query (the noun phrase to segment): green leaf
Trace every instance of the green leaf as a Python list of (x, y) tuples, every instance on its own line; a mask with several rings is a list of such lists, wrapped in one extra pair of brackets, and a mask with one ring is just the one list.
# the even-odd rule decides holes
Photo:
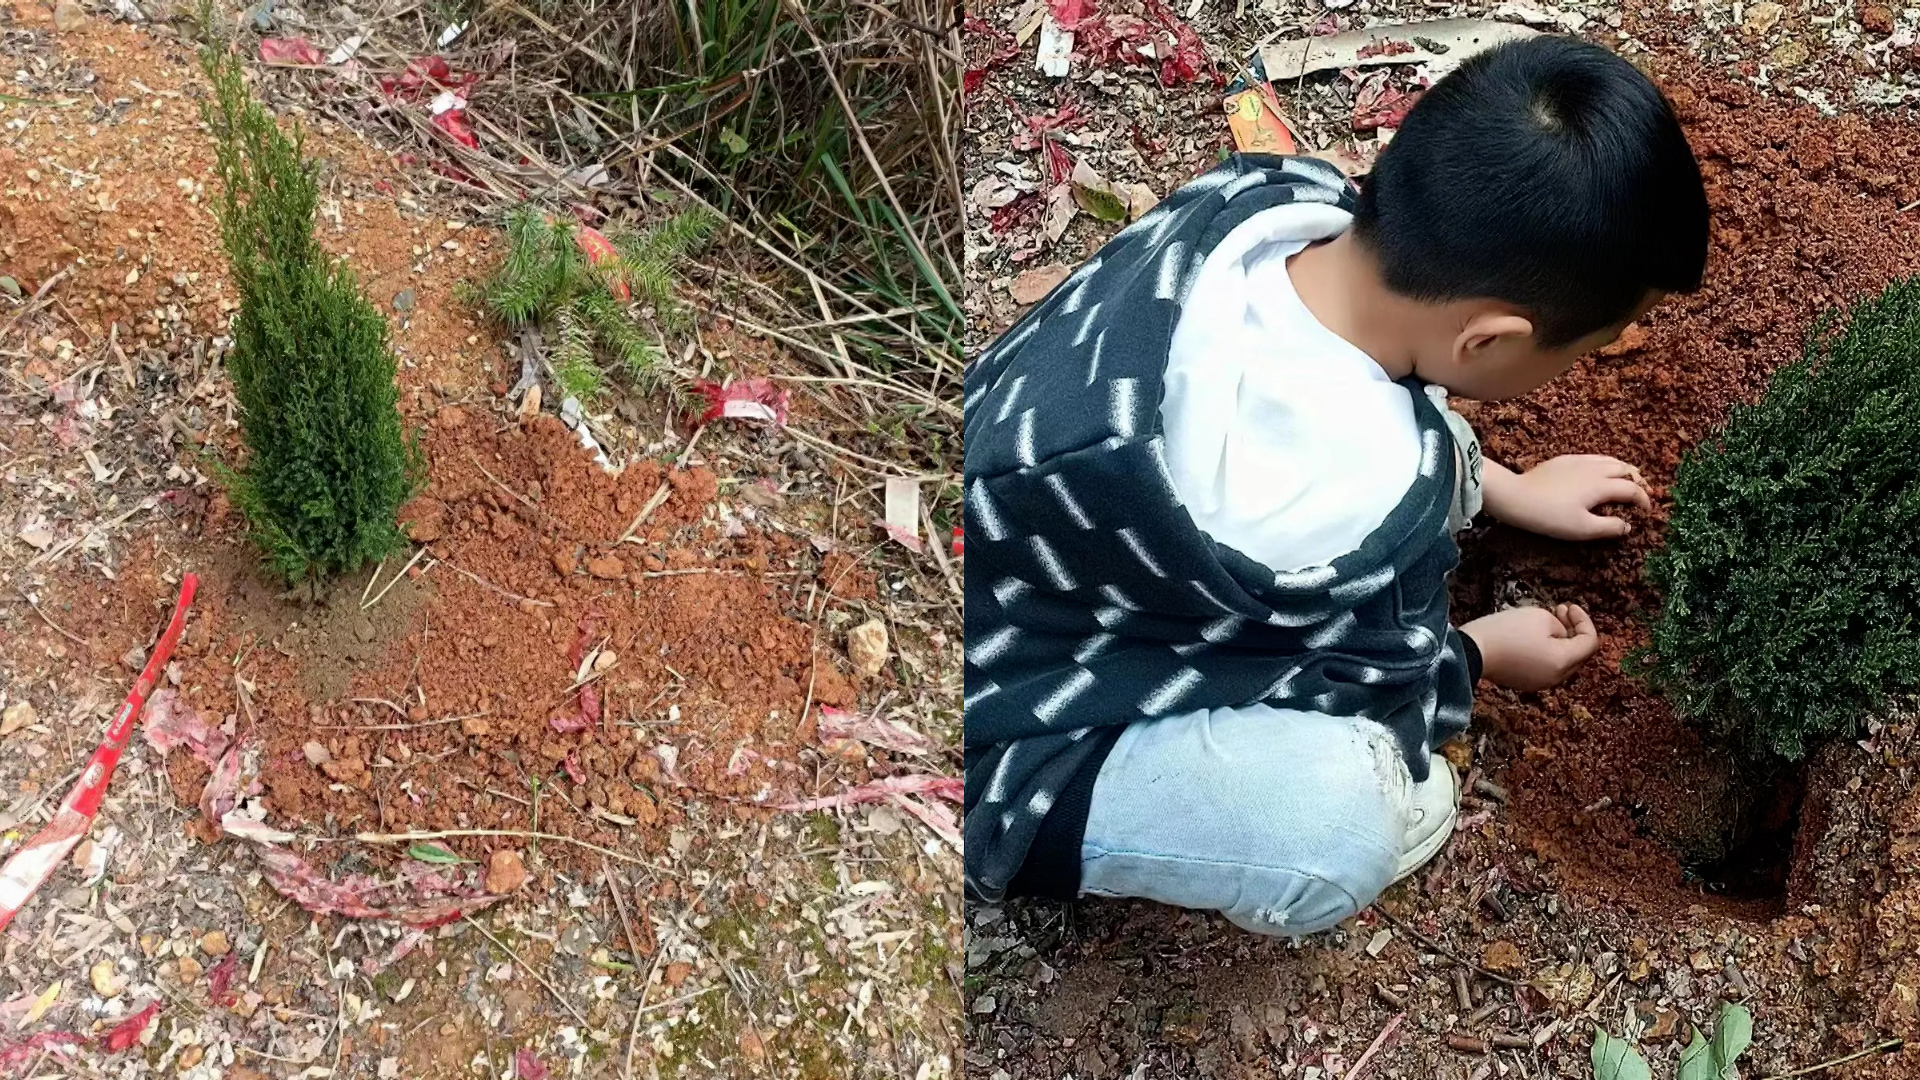
[(719, 134), (719, 139), (721, 143), (729, 153), (738, 156), (746, 154), (749, 148), (747, 141), (739, 134), (735, 132), (730, 124), (722, 128)]
[(1752, 1042), (1752, 1018), (1750, 1012), (1743, 1007), (1729, 1003), (1723, 1005), (1716, 1022), (1712, 1041), (1707, 1041), (1696, 1028), (1691, 1043), (1682, 1051), (1676, 1080), (1738, 1080), (1737, 1059)]
[(1733, 1066), (1737, 1059), (1751, 1044), (1753, 1025), (1751, 1013), (1744, 1007), (1730, 1003), (1722, 1005), (1712, 1043), (1713, 1054), (1722, 1062), (1722, 1067), (1728, 1076), (1733, 1076)]
[(429, 842), (416, 842), (407, 849), (408, 855), (415, 860), (438, 865), (447, 865), (464, 863), (468, 861), (440, 845)]
[(9, 276), (0, 276), (0, 292), (4, 292), (14, 299), (20, 299), (22, 295), (21, 287), (15, 279)]
[(1596, 1031), (1595, 1039), (1591, 1052), (1595, 1080), (1651, 1080), (1652, 1076), (1649, 1065), (1627, 1041), (1613, 1037), (1604, 1031)]
[(1104, 222), (1113, 223), (1124, 221), (1127, 215), (1127, 204), (1109, 188), (1100, 187), (1075, 181), (1072, 185), (1072, 193), (1077, 203), (1092, 216)]
[(1709, 1044), (1696, 1027), (1693, 1031), (1692, 1040), (1681, 1052), (1676, 1080), (1712, 1080), (1716, 1075), (1709, 1055)]

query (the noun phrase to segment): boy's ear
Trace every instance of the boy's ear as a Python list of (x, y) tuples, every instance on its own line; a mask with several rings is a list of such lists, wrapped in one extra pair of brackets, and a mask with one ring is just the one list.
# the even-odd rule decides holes
[(1505, 338), (1530, 339), (1535, 331), (1531, 321), (1524, 316), (1508, 312), (1489, 310), (1473, 314), (1457, 334), (1453, 344), (1454, 362), (1463, 367), (1491, 353)]

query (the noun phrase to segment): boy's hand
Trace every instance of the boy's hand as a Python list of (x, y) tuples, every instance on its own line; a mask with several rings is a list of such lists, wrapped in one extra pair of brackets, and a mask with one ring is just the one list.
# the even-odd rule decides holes
[(1624, 519), (1596, 513), (1594, 508), (1610, 504), (1629, 504), (1648, 510), (1652, 502), (1637, 468), (1612, 457), (1600, 455), (1566, 455), (1549, 460), (1519, 475), (1489, 460), (1483, 468), (1485, 510), (1499, 520), (1534, 533), (1565, 540), (1593, 540), (1625, 536), (1632, 527)]
[(1482, 678), (1499, 686), (1522, 691), (1535, 691), (1559, 684), (1596, 652), (1600, 640), (1589, 616), (1578, 605), (1562, 604), (1553, 609), (1515, 606), (1457, 627), (1460, 633), (1473, 639), (1482, 654)]

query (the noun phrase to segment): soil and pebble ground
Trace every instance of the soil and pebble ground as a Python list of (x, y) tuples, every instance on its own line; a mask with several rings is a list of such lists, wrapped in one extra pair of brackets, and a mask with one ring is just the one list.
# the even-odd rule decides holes
[[(1704, 170), (1715, 217), (1707, 288), (1664, 304), (1616, 344), (1525, 400), (1466, 407), (1492, 457), (1520, 469), (1562, 452), (1609, 453), (1641, 466), (1657, 497), (1622, 543), (1569, 546), (1482, 524), (1466, 540), (1454, 598), (1462, 620), (1514, 602), (1581, 602), (1606, 638), (1601, 655), (1567, 686), (1534, 696), (1482, 689), (1470, 741), (1450, 748), (1471, 786), (1457, 836), (1434, 864), (1342, 929), (1297, 945), (1250, 936), (1211, 916), (1133, 903), (1019, 903), (970, 909), (967, 941), (968, 1072), (986, 1077), (1345, 1077), (1384, 1031), (1366, 1074), (1390, 1077), (1583, 1077), (1595, 1025), (1640, 1039), (1658, 1075), (1669, 1075), (1689, 1023), (1707, 1025), (1723, 999), (1749, 1006), (1758, 1032), (1744, 1075), (1770, 1076), (1871, 1050), (1834, 1076), (1920, 1077), (1920, 1052), (1892, 1053), (1889, 1041), (1916, 1037), (1913, 755), (1920, 742), (1910, 721), (1891, 719), (1758, 794), (1620, 667), (1654, 598), (1640, 574), (1645, 553), (1660, 542), (1664, 495), (1679, 459), (1738, 401), (1754, 397), (1823, 314), (1920, 267), (1920, 130), (1902, 103), (1913, 91), (1915, 11), (1876, 7), (1707, 3), (1613, 8), (1503, 5), (1497, 17), (1573, 29), (1619, 50), (1658, 78), (1676, 105)], [(1014, 3), (976, 6), (969, 141), (969, 327), (976, 349), (1117, 228), (1086, 213), (1048, 215), (1048, 153), (1065, 152), (1129, 195), (1136, 184), (1159, 196), (1211, 165), (1231, 142), (1215, 82), (1166, 68), (1076, 58), (1067, 80), (1040, 77), (1027, 53), (1001, 59), (1032, 13)], [(1177, 11), (1115, 0), (1097, 12), (1191, 26), (1228, 78), (1260, 38), (1331, 32), (1383, 22), (1491, 13), (1468, 5), (1191, 3)], [(1350, 124), (1368, 77), (1330, 72), (1276, 88), (1309, 147), (1365, 159), (1379, 144)], [(1417, 88), (1411, 69), (1390, 75), (1387, 87)]]
[[(201, 576), (201, 592), (161, 697), (190, 744), (166, 754), (137, 739), (87, 840), (0, 940), (0, 1075), (279, 1077), (953, 1076), (957, 1071), (959, 910), (951, 815), (925, 786), (952, 772), (960, 675), (958, 567), (940, 552), (913, 555), (875, 526), (884, 461), (839, 455), (821, 401), (796, 389), (788, 430), (725, 421), (701, 430), (645, 401), (593, 419), (622, 470), (602, 470), (553, 415), (521, 416), (503, 396), (519, 371), (511, 344), (460, 298), (497, 261), (503, 240), (409, 148), (380, 147), (301, 105), (300, 83), (261, 82), (270, 99), (306, 121), (323, 180), (320, 234), (392, 320), (405, 416), (428, 463), (424, 491), (405, 511), (408, 549), (333, 586), (297, 596), (263, 576), (239, 516), (209, 477), (238, 444), (219, 336), (234, 305), (207, 200), (215, 194), (193, 47), (167, 25), (133, 25), (75, 3), (0, 2), (0, 276), (0, 396), (0, 856), (47, 819), (146, 654), (185, 571)], [(222, 832), (200, 807), (220, 799), (202, 743), (243, 745), (264, 823), (293, 863)], [(704, 308), (687, 356), (711, 378), (791, 375), (804, 368)], [(428, 931), (310, 912), (350, 905), (396, 875), (415, 899), (454, 897), (474, 913)], [(920, 792), (810, 812), (773, 809), (889, 779)], [(101, 1036), (149, 1014), (110, 1046)]]

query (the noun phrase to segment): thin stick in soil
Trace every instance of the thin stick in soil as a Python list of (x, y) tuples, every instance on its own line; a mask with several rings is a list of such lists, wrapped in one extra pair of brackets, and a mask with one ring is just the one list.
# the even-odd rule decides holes
[(574, 1017), (583, 1028), (590, 1026), (586, 1016), (570, 1001), (566, 998), (537, 970), (471, 916), (467, 914), (466, 921), (486, 937), (491, 942), (505, 952), (516, 963), (536, 979), (568, 1013)]
[(444, 725), (491, 715), (491, 709), (475, 713), (445, 717), (425, 721), (391, 724), (365, 725), (316, 725), (313, 730), (391, 731), (403, 731)]
[(1392, 1018), (1346, 1074), (1345, 1080), (1362, 1080), (1369, 1066), (1382, 1049), (1386, 1043), (1406, 1019), (1406, 1013), (1402, 1012)]
[[(456, 830), (418, 831), (399, 833), (359, 833), (354, 836), (355, 841), (373, 844), (392, 844), (460, 837), (502, 837), (565, 843), (629, 864), (646, 866), (644, 859), (615, 851), (565, 835), (521, 830), (457, 829)], [(321, 842), (338, 838), (308, 837), (309, 840)]]
[(46, 625), (70, 641), (83, 648), (91, 649), (90, 643), (68, 631), (51, 619), (32, 596), (23, 591), (19, 594)]
[(652, 495), (631, 524), (627, 528), (616, 543), (623, 543), (633, 541), (634, 534), (669, 497), (671, 490), (670, 484), (663, 481)]
[(1904, 1039), (1891, 1039), (1845, 1056), (1765, 1078), (1763, 1080), (1793, 1080), (1793, 1078), (1812, 1075), (1838, 1067), (1867, 1057), (1900, 1051), (1904, 1046)]
[(479, 585), (501, 596), (522, 604), (529, 604), (549, 608), (556, 607), (553, 602), (534, 599), (510, 592), (446, 560), (440, 560), (439, 563), (446, 565), (451, 569)]
[(1514, 980), (1498, 974), (1460, 958), (1440, 944), (1376, 905), (1374, 910), (1384, 919), (1437, 954), (1457, 965), (1468, 969), (1502, 985), (1510, 987), (1516, 985)]
[(384, 597), (426, 554), (427, 548), (422, 546), (402, 569), (376, 594), (370, 600), (364, 601), (361, 605), (361, 611), (369, 610), (378, 605)]

